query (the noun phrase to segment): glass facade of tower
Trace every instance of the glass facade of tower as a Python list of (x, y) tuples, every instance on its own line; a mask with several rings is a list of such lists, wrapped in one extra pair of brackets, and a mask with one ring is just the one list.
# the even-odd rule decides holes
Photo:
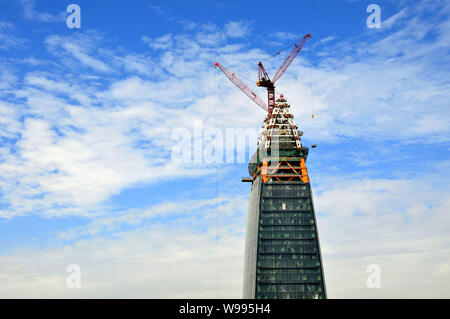
[(301, 182), (272, 182), (262, 183), (259, 176), (253, 183), (250, 196), (246, 243), (244, 274), (244, 298), (271, 299), (324, 299), (326, 295), (318, 235), (311, 193), (310, 184)]

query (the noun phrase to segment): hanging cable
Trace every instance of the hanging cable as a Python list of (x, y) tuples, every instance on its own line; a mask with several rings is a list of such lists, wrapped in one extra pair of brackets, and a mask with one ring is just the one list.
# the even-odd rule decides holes
[(284, 47), (280, 50), (276, 52), (271, 54), (266, 58), (260, 58), (259, 60), (264, 62), (268, 67), (268, 69), (274, 69), (273, 65), (271, 65), (271, 62), (281, 53), (298, 43), (300, 41), (296, 41)]
[(312, 142), (313, 142), (311, 146), (312, 148), (316, 148), (317, 146), (317, 144), (315, 144), (316, 139), (315, 138), (315, 133), (314, 116), (315, 118), (314, 110), (314, 106), (313, 87), (313, 69), (311, 61), (311, 57), (309, 57), (310, 71), (310, 89), (311, 109), (311, 124), (312, 138)]
[[(216, 297), (219, 298), (219, 264), (220, 260), (219, 251), (219, 237), (218, 206), (218, 164), (216, 158), (215, 165), (215, 217), (216, 239)], [(214, 67), (214, 122), (214, 126), (217, 130), (217, 82), (216, 78), (217, 72)], [(217, 150), (214, 151), (217, 152)]]
[(297, 41), (292, 43), (283, 48), (279, 51), (278, 50), (275, 54), (271, 55), (274, 57), (278, 55), (282, 52), (286, 50), (294, 45), (299, 42), (299, 40)]

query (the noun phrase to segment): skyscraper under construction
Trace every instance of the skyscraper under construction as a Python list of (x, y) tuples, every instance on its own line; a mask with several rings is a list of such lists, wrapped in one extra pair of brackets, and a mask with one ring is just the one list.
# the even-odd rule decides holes
[(252, 183), (248, 209), (245, 252), (243, 298), (270, 299), (276, 298), (289, 299), (325, 299), (326, 295), (319, 240), (310, 184), (305, 162), (307, 158), (309, 149), (302, 146), (301, 139), (302, 133), (295, 124), (290, 107), (283, 95), (275, 101), (275, 82), (281, 78), (311, 35), (307, 34), (296, 44), (271, 80), (262, 63), (258, 62), (259, 70), (258, 86), (267, 88), (268, 103), (266, 103), (233, 73), (216, 61), (215, 67), (219, 69), (241, 90), (267, 113), (259, 139), (257, 150), (250, 161), (249, 168), (250, 177), (242, 180)]
[(324, 299), (326, 295), (319, 241), (310, 184), (305, 163), (309, 149), (301, 145), (301, 132), (297, 131), (289, 105), (282, 95), (276, 102), (271, 116), (266, 118), (258, 144), (258, 148), (249, 165), (250, 179), (243, 179), (252, 182), (248, 211), (245, 251), (243, 297), (262, 299), (272, 298), (295, 299)]

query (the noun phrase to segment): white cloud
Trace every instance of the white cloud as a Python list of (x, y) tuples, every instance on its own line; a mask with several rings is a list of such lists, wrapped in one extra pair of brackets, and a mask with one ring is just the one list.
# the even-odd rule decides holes
[[(113, 215), (109, 214), (104, 214), (86, 225), (71, 229), (60, 233), (59, 238), (66, 240), (77, 239), (80, 237), (87, 235), (93, 236), (105, 231), (119, 231), (124, 226), (128, 226), (141, 227), (148, 224), (156, 224), (155, 219), (160, 218), (167, 218), (176, 219), (178, 224), (181, 219), (193, 229), (209, 229), (215, 214), (219, 214), (220, 224), (230, 226), (234, 223), (242, 219), (242, 207), (246, 206), (246, 199), (242, 196), (231, 198), (223, 196), (218, 198), (194, 200), (190, 199), (176, 202), (168, 201), (148, 207), (117, 212)], [(239, 230), (242, 225), (239, 225), (234, 229)]]
[(197, 33), (196, 38), (199, 44), (208, 47), (216, 47), (220, 45), (225, 42), (226, 38), (226, 35), (220, 31), (215, 31), (217, 32), (201, 32)]
[(143, 55), (135, 54), (129, 54), (123, 57), (117, 57), (123, 65), (125, 70), (131, 74), (135, 73), (140, 74), (147, 76), (163, 76), (164, 74), (158, 63), (149, 57)]
[[(7, 216), (14, 214), (29, 213), (36, 210), (46, 215), (58, 215), (70, 213), (85, 214), (94, 209), (111, 195), (120, 192), (126, 185), (130, 186), (136, 183), (153, 182), (161, 178), (172, 178), (181, 174), (185, 176), (203, 174), (201, 169), (187, 169), (170, 162), (163, 164), (159, 159), (167, 156), (167, 152), (160, 154), (151, 145), (137, 150), (133, 144), (158, 132), (146, 131), (148, 124), (153, 122), (156, 114), (151, 103), (135, 104), (126, 108), (113, 108), (101, 110), (94, 107), (86, 107), (71, 106), (39, 91), (33, 91), (27, 97), (30, 104), (40, 108), (43, 115), (51, 113), (53, 117), (46, 120), (29, 118), (25, 120), (21, 133), (21, 140), (17, 143), (18, 153), (11, 153), (9, 162), (0, 164), (0, 169), (4, 175), (9, 177), (2, 190), (4, 198), (12, 204), (11, 211), (6, 211), (1, 214)], [(37, 79), (29, 78), (32, 83), (53, 84), (45, 81), (37, 82)], [(64, 86), (53, 86), (54, 90), (69, 90)]]
[(12, 23), (4, 21), (0, 21), (0, 30), (4, 31), (5, 30), (9, 30), (14, 28), (14, 25)]
[(35, 4), (34, 0), (21, 0), (18, 2), (22, 5), (24, 17), (29, 20), (33, 20), (39, 22), (57, 22), (64, 21), (65, 19), (65, 14), (62, 10), (60, 13), (56, 14), (52, 14), (45, 12), (40, 12), (35, 9)]
[(322, 44), (335, 40), (335, 37), (333, 36), (329, 36), (321, 39), (316, 43), (321, 44)]
[(385, 29), (389, 29), (391, 28), (400, 22), (403, 18), (407, 16), (407, 9), (404, 9), (402, 10), (388, 18), (382, 21), (382, 28)]
[(275, 40), (278, 40), (282, 42), (289, 41), (293, 41), (298, 40), (304, 35), (295, 34), (297, 33), (285, 32), (275, 32), (269, 36), (272, 38), (275, 38)]
[(18, 78), (8, 66), (3, 66), (0, 62), (0, 66), (3, 68), (0, 71), (0, 89), (7, 89), (9, 88), (17, 82)]
[[(86, 238), (52, 248), (19, 250), (10, 256), (1, 255), (0, 273), (0, 297), (49, 297), (70, 298), (75, 297), (136, 298), (241, 298), (242, 288), (246, 196), (211, 199), (167, 202), (144, 209), (136, 209), (117, 214), (104, 215), (85, 226), (78, 227), (64, 234), (64, 239)], [(417, 178), (400, 180), (372, 179), (342, 181), (346, 176), (336, 176), (334, 180), (313, 187), (329, 298), (448, 298), (450, 275), (448, 255), (450, 248), (448, 236), (449, 211), (448, 188), (444, 177), (431, 173)], [(66, 289), (65, 282), (67, 264), (80, 264), (82, 271), (82, 288), (78, 290)], [(366, 267), (370, 264), (378, 264), (381, 268), (381, 289), (368, 289), (366, 285), (367, 274)], [(133, 226), (135, 230), (119, 231), (122, 225)], [(103, 238), (102, 232), (114, 233), (113, 237)], [(166, 217), (163, 224), (157, 220), (162, 216)], [(448, 164), (441, 167), (448, 172)], [(219, 291), (215, 288), (219, 277)]]
[[(0, 257), (0, 296), (34, 298), (38, 296), (63, 298), (82, 297), (125, 298), (193, 298), (208, 297), (241, 298), (244, 244), (243, 235), (245, 218), (241, 210), (246, 201), (243, 197), (235, 198), (192, 200), (184, 202), (170, 202), (147, 208), (143, 211), (128, 211), (118, 216), (109, 215), (98, 219), (84, 228), (78, 228), (69, 233), (69, 237), (90, 235), (88, 239), (77, 239), (73, 244), (39, 250), (16, 251), (13, 255)], [(68, 289), (65, 282), (67, 265), (76, 263), (80, 265), (82, 274), (82, 288), (75, 290)], [(102, 230), (115, 233), (114, 238), (106, 239), (96, 236)], [(159, 215), (170, 216), (172, 221), (161, 223), (154, 220)], [(129, 231), (118, 231), (123, 224), (134, 225), (136, 229)], [(209, 226), (217, 219), (217, 227)], [(150, 220), (151, 223), (142, 224), (142, 220)], [(125, 285), (131, 289), (124, 289)]]
[(101, 52), (95, 46), (95, 41), (100, 39), (98, 36), (88, 36), (83, 34), (73, 37), (67, 38), (55, 35), (50, 36), (46, 40), (46, 44), (48, 45), (48, 49), (54, 54), (59, 56), (64, 59), (70, 58), (74, 58), (83, 65), (91, 68), (96, 71), (109, 73), (112, 72), (112, 67), (102, 61)]
[(15, 29), (15, 27), (12, 23), (4, 21), (0, 21), (0, 50), (8, 50), (14, 48), (24, 48), (27, 41), (26, 39), (20, 38), (13, 35), (11, 31)]
[[(330, 184), (317, 187), (315, 200), (324, 259), (324, 264), (328, 290), (330, 297), (349, 298), (448, 298), (450, 294), (448, 287), (450, 280), (449, 258), (450, 242), (446, 225), (450, 222), (448, 213), (450, 206), (448, 195), (449, 190), (443, 176), (448, 176), (448, 165), (440, 171), (408, 180), (367, 179), (361, 180), (344, 180), (338, 177)], [(368, 289), (366, 285), (367, 276), (366, 267), (371, 264), (378, 264), (382, 270), (381, 289)]]
[[(21, 125), (19, 119), (19, 113), (15, 107), (9, 103), (0, 101), (0, 136), (8, 138), (17, 138)], [(2, 149), (5, 149), (5, 146), (2, 146)]]
[(172, 34), (166, 34), (166, 35), (153, 39), (152, 39), (147, 36), (143, 36), (142, 38), (143, 42), (147, 44), (152, 48), (156, 50), (165, 50), (169, 48), (173, 45), (172, 36)]
[[(227, 232), (221, 238), (222, 242), (219, 247), (219, 260), (217, 260), (217, 246), (213, 232), (193, 233), (189, 228), (170, 230), (163, 227), (153, 227), (147, 230), (136, 231), (120, 235), (116, 240), (84, 240), (71, 247), (65, 247), (40, 251), (30, 251), (12, 256), (2, 256), (2, 262), (0, 266), (0, 297), (5, 298), (99, 298), (214, 298), (218, 296), (224, 298), (240, 298), (241, 284), (243, 245), (242, 237)], [(67, 266), (74, 263), (79, 264), (81, 268), (81, 289), (70, 289), (66, 288)], [(217, 292), (217, 275), (215, 266), (218, 261), (220, 266), (219, 279), (220, 290)]]
[(191, 30), (195, 29), (198, 25), (199, 24), (192, 21), (184, 20), (180, 20), (179, 22), (185, 30)]
[(242, 38), (246, 37), (249, 33), (250, 32), (248, 23), (241, 21), (231, 21), (225, 25), (225, 33), (228, 37), (233, 38)]

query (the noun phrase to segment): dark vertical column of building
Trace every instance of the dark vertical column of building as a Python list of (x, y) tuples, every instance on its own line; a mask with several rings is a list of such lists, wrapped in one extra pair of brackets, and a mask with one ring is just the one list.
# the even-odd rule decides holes
[(246, 232), (245, 253), (244, 265), (243, 298), (247, 299), (251, 299), (255, 298), (256, 278), (256, 268), (258, 244), (258, 228), (260, 215), (261, 197), (261, 179), (259, 176), (252, 184), (251, 192), (249, 198), (247, 222)]

